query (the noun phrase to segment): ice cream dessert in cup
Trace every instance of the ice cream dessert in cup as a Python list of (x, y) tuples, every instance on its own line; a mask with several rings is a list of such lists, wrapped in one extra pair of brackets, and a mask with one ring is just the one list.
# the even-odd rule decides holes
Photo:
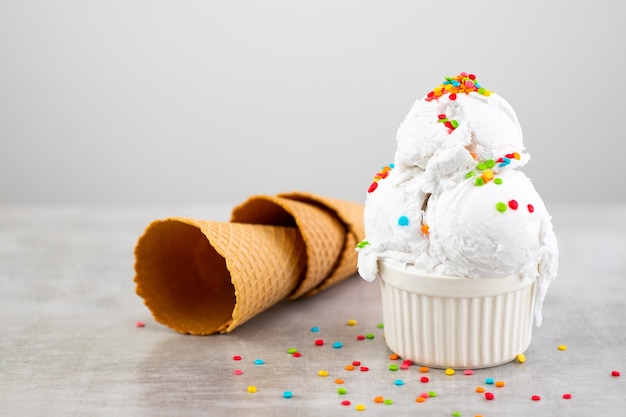
[(398, 129), (396, 150), (393, 162), (380, 168), (368, 189), (364, 210), (365, 239), (357, 245), (359, 274), (367, 281), (381, 280), (385, 340), (390, 349), (405, 359), (431, 367), (472, 368), (489, 367), (509, 362), (529, 347), (534, 322), (538, 327), (542, 320), (542, 304), (551, 281), (556, 277), (558, 266), (558, 248), (549, 213), (531, 181), (520, 169), (530, 158), (524, 146), (521, 128), (514, 110), (501, 96), (482, 87), (474, 74), (461, 73), (457, 76), (446, 77), (442, 83), (416, 102)]

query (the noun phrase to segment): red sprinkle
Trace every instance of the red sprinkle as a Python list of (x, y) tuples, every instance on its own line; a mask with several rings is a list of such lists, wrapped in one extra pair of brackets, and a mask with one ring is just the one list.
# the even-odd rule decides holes
[(355, 366), (360, 366), (361, 364), (361, 362), (359, 361), (354, 361), (351, 363)]
[(360, 371), (365, 372), (369, 371), (369, 368), (364, 366), (362, 366), (358, 369), (360, 369)]
[(485, 396), (486, 400), (493, 400), (494, 398), (494, 394), (490, 392), (485, 392)]
[(243, 373), (243, 371), (238, 369), (236, 370), (234, 370), (233, 373), (235, 375), (242, 375)]
[(620, 371), (616, 370), (614, 370), (611, 372), (611, 376), (615, 377), (619, 377), (621, 375)]
[(439, 120), (442, 120), (447, 119), (447, 116), (444, 114), (439, 114), (438, 117)]
[(348, 406), (352, 403), (348, 400), (345, 400), (341, 402), (341, 405), (344, 406)]
[(420, 380), (423, 383), (427, 383), (429, 382), (429, 378), (424, 376), (425, 377), (421, 377)]
[(145, 327), (145, 323), (141, 321), (137, 321), (136, 323), (136, 327), (141, 328)]
[(303, 355), (299, 352), (295, 352), (291, 355), (294, 357), (300, 357)]
[(571, 399), (572, 397), (572, 395), (568, 393), (564, 394), (563, 395), (563, 399)]
[(509, 207), (514, 210), (516, 210), (518, 207), (518, 202), (515, 200), (510, 200), (508, 203)]
[(315, 341), (315, 345), (320, 346), (324, 345), (324, 340), (322, 339), (318, 339), (316, 340)]
[(357, 340), (365, 340), (365, 336), (363, 335), (358, 335), (357, 338)]
[(243, 358), (239, 355), (234, 355), (232, 359), (236, 361), (238, 361), (242, 359)]
[(376, 190), (376, 189), (378, 185), (378, 183), (377, 182), (373, 182), (370, 186), (368, 190), (368, 193), (371, 193)]
[(452, 100), (456, 100), (457, 97), (455, 93), (451, 93), (450, 95), (449, 93), (449, 99)]
[(533, 401), (537, 401), (541, 400), (541, 397), (538, 395), (535, 395), (531, 396), (531, 398)]
[(527, 207), (529, 212), (532, 213), (534, 212), (534, 206), (532, 204), (528, 204)]

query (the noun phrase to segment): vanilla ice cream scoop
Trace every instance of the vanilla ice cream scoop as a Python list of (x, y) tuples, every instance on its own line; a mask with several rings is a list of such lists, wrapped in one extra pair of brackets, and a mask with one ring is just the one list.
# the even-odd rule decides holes
[(550, 282), (556, 277), (558, 262), (558, 248), (550, 217), (542, 200), (528, 177), (519, 170), (530, 158), (523, 145), (522, 131), (513, 108), (500, 96), (483, 88), (472, 74), (462, 73), (457, 76), (446, 78), (443, 83), (414, 104), (397, 131), (397, 147), (393, 163), (381, 168), (368, 190), (364, 214), (366, 239), (357, 246), (359, 253), (359, 272), (364, 279), (372, 281), (378, 277), (378, 260), (392, 260), (421, 273), (473, 278), (501, 278), (517, 275), (522, 279), (537, 280), (535, 319), (541, 324), (541, 305)]

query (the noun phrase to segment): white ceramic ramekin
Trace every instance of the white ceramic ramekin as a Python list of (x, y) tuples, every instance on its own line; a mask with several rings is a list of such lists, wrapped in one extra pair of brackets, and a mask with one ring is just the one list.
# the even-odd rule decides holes
[(416, 273), (387, 261), (379, 261), (379, 270), (382, 280), (381, 284), (385, 338), (388, 347), (405, 360), (410, 360), (417, 364), (438, 368), (452, 368), (461, 369), (491, 367), (512, 361), (519, 354), (524, 352), (529, 346), (532, 334), (535, 299), (535, 281), (524, 280), (517, 276), (501, 278), (474, 278), (441, 276)]

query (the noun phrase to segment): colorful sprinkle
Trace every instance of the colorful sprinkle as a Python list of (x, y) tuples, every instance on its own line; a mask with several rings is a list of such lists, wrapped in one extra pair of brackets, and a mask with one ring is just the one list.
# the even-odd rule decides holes
[(433, 398), (437, 396), (437, 393), (434, 391), (428, 391), (428, 393), (429, 397)]
[(445, 374), (449, 376), (451, 376), (455, 374), (455, 370), (451, 368), (447, 368), (445, 371)]
[(528, 204), (527, 207), (529, 213), (533, 213), (534, 211), (534, 206), (532, 204)]
[(482, 387), (478, 386), (479, 387), (476, 387), (475, 391), (478, 393), (484, 393), (485, 391), (486, 390)]
[(348, 371), (353, 371), (355, 368), (355, 366), (353, 365), (347, 365), (343, 368)]
[(357, 404), (355, 407), (356, 410), (359, 411), (364, 411), (366, 409), (365, 405), (361, 404)]
[(496, 203), (496, 208), (498, 212), (504, 213), (507, 209), (507, 205), (503, 202), (500, 202)]
[(429, 226), (426, 224), (422, 224), (421, 229), (421, 233), (424, 235), (429, 235), (430, 231), (429, 230)]
[(390, 364), (389, 366), (389, 370), (392, 371), (398, 371), (398, 369), (399, 369), (397, 364)]
[(338, 349), (343, 347), (342, 342), (338, 341), (337, 341), (333, 343), (333, 348)]
[(486, 400), (493, 400), (495, 397), (493, 393), (489, 392), (485, 392), (485, 394), (484, 395)]
[(344, 380), (342, 379), (335, 379), (335, 384), (343, 384), (344, 382)]
[(369, 370), (369, 368), (365, 366), (362, 366), (358, 369), (362, 372), (368, 372)]
[(429, 378), (425, 376), (424, 376), (420, 378), (420, 382), (424, 383), (428, 383), (429, 382)]
[(495, 383), (493, 382), (495, 382), (493, 378), (486, 378), (485, 381), (486, 384), (490, 384), (491, 385)]
[(347, 325), (350, 326), (355, 326), (357, 324), (357, 320), (353, 319), (349, 319), (347, 322)]
[(416, 402), (420, 403), (425, 402), (426, 398), (419, 396), (421, 397), (417, 397), (416, 400)]
[(394, 383), (396, 386), (400, 386), (404, 385), (404, 381), (400, 379), (396, 379), (394, 382)]
[(408, 217), (403, 215), (404, 216), (400, 216), (397, 221), (399, 226), (407, 226), (409, 225), (409, 221)]
[[(311, 328), (310, 331), (316, 333), (320, 331), (318, 330), (320, 330), (318, 326), (315, 326)], [(365, 241), (367, 245), (367, 243), (365, 240), (364, 243)]]
[(242, 375), (243, 373), (243, 371), (238, 369), (236, 370), (234, 370), (233, 373), (235, 375)]
[(463, 371), (465, 375), (469, 376), (472, 375), (473, 375), (473, 371), (471, 369), (467, 369)]
[(294, 357), (300, 357), (303, 355), (299, 352), (295, 352), (291, 355)]
[(384, 397), (382, 396), (376, 396), (374, 399), (374, 403), (383, 403), (384, 399)]
[(337, 393), (341, 395), (343, 395), (347, 394), (347, 389), (344, 387), (340, 387), (337, 389)]
[(452, 416), (455, 417), (461, 417), (462, 414), (460, 413), (462, 412), (456, 411), (452, 413)]
[(256, 359), (254, 362), (255, 365), (263, 365), (264, 363), (265, 362), (261, 359)]
[(343, 400), (341, 403), (342, 406), (347, 406), (351, 405), (351, 402), (348, 400)]
[(503, 181), (501, 178), (495, 178), (494, 181), (495, 184), (500, 185), (504, 182)]
[(236, 361), (238, 361), (242, 360), (242, 357), (239, 355), (234, 355), (232, 359)]
[(377, 328), (382, 329), (384, 328), (384, 323), (379, 323), (377, 326)]
[(287, 398), (291, 398), (293, 397), (293, 393), (290, 391), (284, 391), (283, 393), (283, 397), (289, 399)]
[(517, 210), (518, 206), (518, 202), (515, 200), (510, 200), (508, 203), (509, 208), (514, 209), (512, 210)]
[[(364, 241), (359, 242), (356, 247), (359, 249), (361, 249), (370, 244), (367, 240), (362, 240)], [(319, 329), (315, 331), (319, 331)]]
[(384, 402), (385, 405), (391, 405), (393, 404), (393, 400), (391, 399), (385, 399)]
[(531, 400), (536, 401), (542, 400), (540, 399), (542, 398), (538, 395), (532, 395), (531, 398)]
[(504, 387), (505, 383), (504, 381), (496, 381), (495, 384), (496, 387)]
[(484, 96), (488, 96), (492, 95), (490, 91), (480, 86), (474, 74), (469, 74), (465, 72), (463, 72), (453, 77), (445, 77), (445, 80), (426, 95), (425, 100), (430, 101), (434, 99), (437, 99), (446, 94), (449, 94), (449, 100), (456, 100), (458, 94), (475, 92)]
[(571, 399), (572, 397), (573, 396), (569, 393), (566, 393), (562, 395), (563, 399)]
[(365, 340), (366, 336), (364, 335), (357, 335), (357, 340)]
[(315, 341), (315, 345), (318, 346), (323, 346), (324, 344), (324, 340), (322, 339), (316, 339)]
[(371, 333), (367, 333), (369, 334), (366, 334), (366, 338), (371, 340), (372, 339), (376, 338), (375, 337), (375, 335)]
[(560, 345), (556, 347), (558, 348), (556, 349), (563, 351), (567, 350), (567, 346), (565, 345)]
[(297, 352), (297, 348), (293, 347), (291, 349), (290, 347), (287, 351), (287, 353), (292, 354), (296, 352)]
[(521, 353), (516, 356), (516, 360), (520, 363), (524, 363), (526, 360), (526, 356), (522, 353)]
[(395, 360), (399, 359), (399, 355), (395, 353), (393, 353), (389, 355), (389, 359), (391, 360)]
[(145, 323), (141, 321), (138, 321), (135, 323), (136, 327), (141, 328), (145, 327)]
[(319, 376), (321, 377), (325, 377), (329, 375), (328, 371), (324, 370), (320, 370), (318, 373)]
[(620, 371), (616, 370), (612, 370), (614, 371), (611, 371), (611, 376), (616, 377), (622, 376), (621, 375)]

